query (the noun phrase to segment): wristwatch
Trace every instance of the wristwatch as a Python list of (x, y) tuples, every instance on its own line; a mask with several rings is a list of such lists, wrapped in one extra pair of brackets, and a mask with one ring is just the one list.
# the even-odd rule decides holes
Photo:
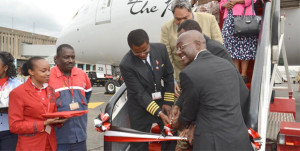
[(159, 118), (159, 114), (163, 111), (159, 111), (157, 115)]

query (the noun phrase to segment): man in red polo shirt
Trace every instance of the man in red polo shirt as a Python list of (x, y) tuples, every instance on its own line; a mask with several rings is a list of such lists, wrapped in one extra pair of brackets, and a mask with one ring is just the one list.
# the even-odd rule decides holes
[[(57, 66), (51, 68), (50, 75), (49, 85), (55, 89), (57, 108), (57, 112), (64, 111), (88, 110), (88, 105), (89, 101), (92, 91), (91, 84), (89, 79), (85, 72), (78, 68), (74, 67), (75, 63), (75, 53), (73, 47), (67, 44), (61, 44), (57, 49), (57, 53), (55, 58)], [(57, 151), (86, 151), (86, 140), (87, 136), (86, 132), (87, 122), (87, 114), (83, 114), (85, 115), (70, 118), (62, 127), (56, 127), (57, 147)]]

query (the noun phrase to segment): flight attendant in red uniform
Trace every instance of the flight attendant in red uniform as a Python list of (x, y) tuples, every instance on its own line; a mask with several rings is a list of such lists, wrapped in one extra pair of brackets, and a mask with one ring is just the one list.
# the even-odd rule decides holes
[(9, 127), (11, 132), (18, 134), (18, 140), (16, 150), (19, 151), (26, 151), (30, 150), (35, 151), (56, 151), (57, 148), (56, 137), (54, 129), (54, 125), (63, 123), (68, 119), (57, 119), (59, 118), (47, 119), (43, 117), (42, 118), (42, 114), (56, 112), (56, 105), (54, 89), (48, 86), (47, 82), (48, 82), (50, 74), (50, 67), (48, 62), (44, 59), (40, 57), (32, 57), (23, 65), (22, 70), (25, 76), (29, 75), (30, 77), (25, 83), (16, 88), (10, 93), (9, 98), (10, 98), (9, 105)]

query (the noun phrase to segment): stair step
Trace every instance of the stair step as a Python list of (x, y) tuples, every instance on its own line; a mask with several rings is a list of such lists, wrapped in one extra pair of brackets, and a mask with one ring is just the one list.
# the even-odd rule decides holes
[(273, 112), (269, 112), (268, 118), (267, 135), (267, 139), (272, 141), (276, 141), (277, 140), (277, 136), (280, 130), (280, 123), (283, 122), (295, 122), (295, 121), (294, 117), (292, 113), (287, 113)]

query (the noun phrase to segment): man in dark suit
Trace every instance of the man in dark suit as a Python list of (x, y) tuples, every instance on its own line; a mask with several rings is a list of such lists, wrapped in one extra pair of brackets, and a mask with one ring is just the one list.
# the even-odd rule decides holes
[[(130, 122), (133, 129), (145, 132), (149, 132), (153, 123), (158, 123), (161, 129), (170, 122), (168, 116), (172, 107), (170, 106), (174, 104), (174, 87), (173, 68), (170, 62), (165, 45), (158, 43), (149, 43), (149, 38), (146, 32), (141, 29), (137, 29), (130, 32), (128, 36), (128, 44), (131, 50), (124, 56), (120, 64), (121, 75), (123, 76), (127, 89), (128, 103), (129, 103), (128, 107)], [(131, 143), (130, 150), (139, 151), (148, 150), (148, 143)], [(163, 80), (163, 87), (161, 84), (161, 80)], [(165, 147), (163, 144), (161, 148)]]
[[(227, 60), (228, 61), (235, 67), (235, 66), (230, 55), (226, 49), (222, 44), (215, 40), (211, 39), (205, 35), (203, 34), (204, 37), (206, 41), (206, 46), (208, 51), (209, 51), (214, 55), (222, 58)], [(238, 74), (239, 83), (240, 103), (244, 120), (246, 124), (247, 117), (246, 117), (248, 109), (246, 107), (249, 100), (249, 90), (243, 80), (241, 76)], [(196, 30), (202, 33), (202, 30), (200, 26), (196, 21), (192, 20), (186, 20), (180, 24), (178, 28), (178, 36), (182, 34), (183, 32), (191, 30)], [(176, 102), (176, 106), (174, 108), (176, 109), (177, 105), (180, 109), (182, 106), (182, 99), (180, 99)], [(239, 72), (238, 70), (235, 71), (239, 73)]]
[(202, 34), (194, 29), (183, 33), (178, 37), (177, 44), (178, 49), (176, 54), (180, 57), (185, 67), (180, 74), (180, 77), (182, 89), (183, 106), (182, 111), (178, 119), (175, 119), (171, 122), (174, 128), (182, 128), (187, 127), (194, 121), (195, 127), (193, 145), (193, 150), (201, 151), (202, 150), (226, 150), (230, 151), (237, 150), (252, 150), (252, 149), (246, 127), (241, 113), (239, 91), (239, 85), (238, 74), (235, 68), (227, 61), (219, 57), (212, 55), (206, 48), (206, 42)]

